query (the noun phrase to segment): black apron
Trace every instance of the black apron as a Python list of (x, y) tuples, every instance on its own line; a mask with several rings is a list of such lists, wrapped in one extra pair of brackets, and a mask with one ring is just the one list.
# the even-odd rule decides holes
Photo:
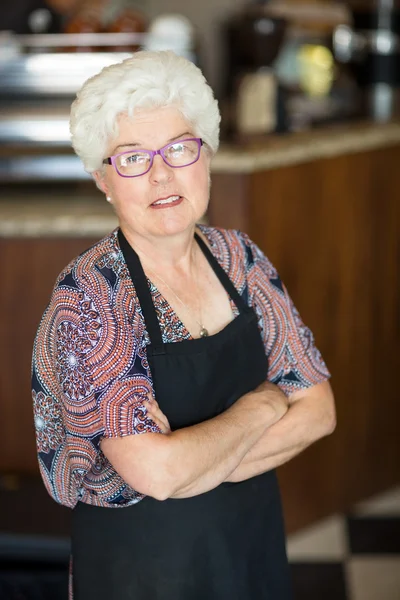
[[(288, 600), (292, 599), (279, 490), (274, 470), (239, 483), (223, 483), (213, 490), (191, 498), (159, 501), (147, 496), (137, 504), (122, 508), (98, 507), (79, 502), (73, 512), (72, 554), (74, 600)], [(221, 413), (244, 394), (254, 389), (267, 378), (268, 365), (254, 310), (247, 306), (204, 242), (196, 234), (196, 240), (225, 289), (239, 310), (239, 315), (217, 334), (204, 338), (164, 344), (149, 288), (139, 258), (119, 230), (119, 242), (137, 293), (151, 342), (147, 351), (157, 402), (169, 420), (172, 430), (200, 423)]]

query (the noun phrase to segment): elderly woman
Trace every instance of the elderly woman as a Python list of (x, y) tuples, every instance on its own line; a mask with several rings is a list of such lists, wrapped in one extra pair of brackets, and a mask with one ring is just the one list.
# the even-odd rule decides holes
[(334, 428), (334, 406), (325, 365), (273, 265), (244, 233), (196, 225), (207, 210), (210, 187), (210, 162), (217, 149), (220, 118), (216, 100), (197, 66), (170, 52), (139, 52), (124, 62), (108, 67), (85, 84), (72, 105), (71, 128), (74, 149), (116, 212), (120, 227), (75, 259), (59, 275), (35, 340), (33, 367), (33, 393), (39, 462), (46, 488), (56, 501), (73, 509), (71, 591), (75, 600), (227, 600), (290, 599), (291, 595), (280, 501), (275, 469)]

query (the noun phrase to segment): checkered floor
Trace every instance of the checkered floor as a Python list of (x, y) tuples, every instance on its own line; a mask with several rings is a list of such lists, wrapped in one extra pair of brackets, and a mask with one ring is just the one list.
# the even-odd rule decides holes
[[(400, 486), (376, 497), (356, 505), (350, 515), (334, 515), (288, 538), (288, 553), (292, 571), (294, 600), (400, 600)], [(68, 567), (70, 511), (52, 501), (48, 496), (40, 480), (5, 481), (0, 478), (0, 600), (67, 600), (67, 571)]]
[(295, 595), (295, 600), (400, 600), (400, 486), (376, 497), (355, 506), (350, 515), (335, 515), (289, 537), (288, 542), (288, 554), (292, 570)]

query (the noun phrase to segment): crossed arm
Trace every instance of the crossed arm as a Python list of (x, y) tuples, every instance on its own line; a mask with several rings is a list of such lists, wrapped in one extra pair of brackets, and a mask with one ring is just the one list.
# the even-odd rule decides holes
[(167, 498), (182, 498), (200, 494), (216, 487), (224, 481), (238, 482), (265, 472), (287, 461), (318, 439), (332, 432), (335, 426), (335, 414), (333, 394), (327, 381), (300, 392), (295, 392), (287, 398), (277, 386), (267, 383), (239, 399), (235, 404), (222, 414), (203, 423), (171, 432), (167, 419), (153, 399), (148, 402), (148, 414), (158, 424), (164, 435), (154, 433), (118, 438), (103, 439), (101, 447), (103, 452), (126, 482), (139, 492), (163, 500)]
[(327, 381), (304, 390), (291, 394), (288, 399), (288, 409), (283, 418), (267, 429), (255, 445), (250, 449), (236, 469), (226, 480), (237, 482), (262, 473), (279, 466), (294, 457), (314, 442), (334, 431), (336, 423), (336, 419), (333, 394), (330, 385)]

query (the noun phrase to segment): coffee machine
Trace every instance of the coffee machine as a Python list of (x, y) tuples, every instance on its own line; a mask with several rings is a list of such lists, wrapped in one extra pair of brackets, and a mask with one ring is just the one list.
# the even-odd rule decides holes
[(255, 0), (234, 15), (224, 25), (223, 36), (226, 56), (225, 60), (226, 68), (225, 73), (223, 109), (226, 129), (224, 133), (228, 138), (244, 139), (279, 131), (283, 126), (282, 104), (280, 100), (280, 90), (273, 66), (285, 36), (287, 25), (287, 20), (275, 16), (270, 10), (268, 1)]
[(374, 120), (384, 122), (400, 115), (400, 0), (349, 0), (348, 4), (352, 18), (352, 25), (339, 25), (335, 30), (333, 36), (333, 45), (335, 57), (339, 62), (347, 63), (360, 91), (360, 111), (362, 115), (370, 117)]

